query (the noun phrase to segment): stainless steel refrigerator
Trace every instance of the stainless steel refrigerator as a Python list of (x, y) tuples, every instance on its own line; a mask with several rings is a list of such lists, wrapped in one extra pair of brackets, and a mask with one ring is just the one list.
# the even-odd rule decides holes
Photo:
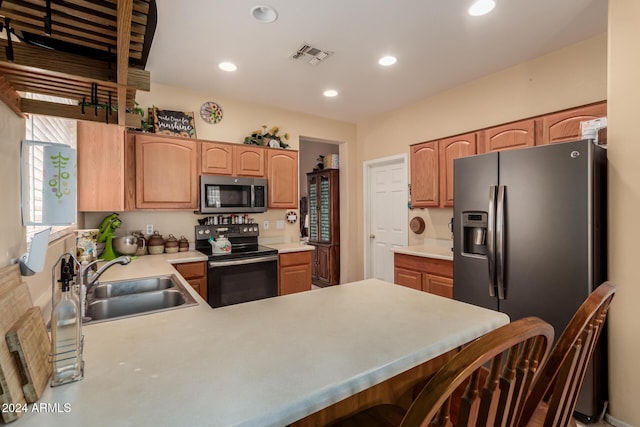
[[(527, 316), (537, 316), (553, 325), (557, 339), (573, 315), (592, 290), (606, 279), (606, 149), (595, 145), (589, 140), (571, 142), (471, 156), (454, 160), (454, 299), (500, 311), (509, 315), (512, 321)], [(588, 422), (598, 418), (603, 410), (607, 398), (606, 359), (606, 329), (586, 376), (576, 410), (578, 418)]]

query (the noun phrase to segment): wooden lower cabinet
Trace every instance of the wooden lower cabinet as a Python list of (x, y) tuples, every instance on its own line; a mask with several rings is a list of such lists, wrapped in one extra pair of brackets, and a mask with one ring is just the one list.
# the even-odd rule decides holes
[(278, 295), (284, 295), (311, 290), (312, 281), (311, 277), (312, 263), (312, 251), (302, 251), (300, 252), (295, 252), (279, 254), (279, 268)]
[(394, 283), (404, 286), (449, 298), (453, 298), (453, 261), (417, 256), (396, 253), (394, 256)]
[(206, 261), (196, 261), (198, 262), (193, 262), (174, 264), (174, 267), (198, 293), (207, 302), (207, 288), (206, 265)]
[(309, 243), (316, 248), (314, 249), (312, 257), (312, 283), (317, 286), (323, 287), (336, 285), (339, 283), (340, 275), (340, 260), (339, 245), (331, 244), (327, 244)]

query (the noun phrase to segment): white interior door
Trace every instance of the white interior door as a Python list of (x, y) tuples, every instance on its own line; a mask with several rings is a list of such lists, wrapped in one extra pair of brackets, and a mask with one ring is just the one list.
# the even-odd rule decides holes
[(406, 246), (408, 241), (407, 210), (408, 189), (407, 184), (407, 160), (406, 155), (365, 162), (365, 244), (365, 277), (381, 279), (390, 282), (394, 282), (394, 260), (392, 248)]

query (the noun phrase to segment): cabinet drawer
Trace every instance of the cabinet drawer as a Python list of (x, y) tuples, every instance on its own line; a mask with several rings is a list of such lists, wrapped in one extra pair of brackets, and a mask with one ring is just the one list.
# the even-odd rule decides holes
[(198, 261), (200, 262), (181, 263), (173, 265), (179, 273), (186, 279), (206, 277), (206, 262), (202, 261)]
[(396, 253), (394, 256), (394, 264), (396, 268), (398, 267), (406, 269), (419, 271), (440, 276), (452, 278), (453, 276), (453, 261), (445, 260)]
[(295, 265), (309, 264), (310, 266), (312, 260), (311, 251), (302, 251), (300, 252), (284, 253), (279, 255), (279, 261), (280, 267), (285, 267)]

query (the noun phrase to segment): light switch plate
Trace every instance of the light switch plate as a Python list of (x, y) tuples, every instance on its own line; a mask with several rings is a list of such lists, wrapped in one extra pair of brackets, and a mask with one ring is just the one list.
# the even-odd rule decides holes
[(269, 228), (269, 222), (268, 220), (264, 220), (263, 223), (263, 230), (268, 230)]

